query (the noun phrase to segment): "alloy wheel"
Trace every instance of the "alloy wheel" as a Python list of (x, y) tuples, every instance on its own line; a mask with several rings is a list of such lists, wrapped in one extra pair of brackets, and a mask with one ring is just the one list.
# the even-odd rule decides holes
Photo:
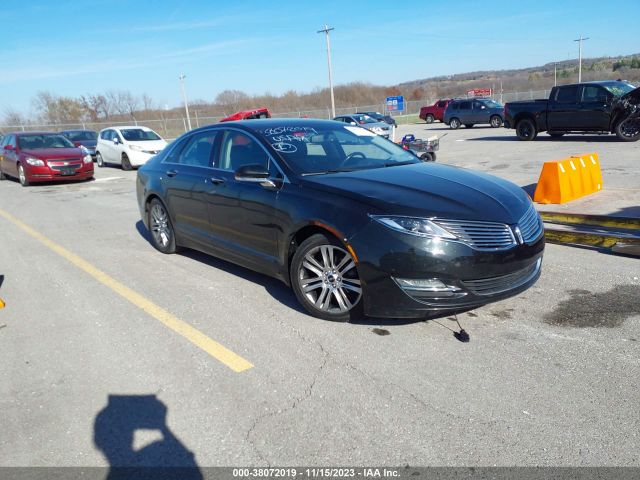
[(151, 233), (157, 245), (165, 249), (170, 245), (173, 234), (168, 215), (163, 206), (158, 201), (151, 206), (150, 215), (150, 223)]
[(319, 310), (332, 314), (342, 314), (348, 312), (358, 303), (362, 295), (361, 283), (358, 277), (356, 266), (354, 260), (348, 252), (340, 247), (332, 245), (322, 245), (313, 248), (307, 252), (297, 275), (299, 285), (307, 300)]

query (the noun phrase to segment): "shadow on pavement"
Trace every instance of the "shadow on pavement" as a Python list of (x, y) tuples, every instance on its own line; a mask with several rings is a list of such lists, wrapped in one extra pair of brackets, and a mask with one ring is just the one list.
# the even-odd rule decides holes
[[(203, 476), (195, 460), (193, 453), (188, 450), (172, 432), (166, 424), (167, 407), (154, 395), (109, 395), (106, 407), (97, 414), (94, 425), (94, 443), (107, 459), (110, 466), (107, 480), (177, 479), (192, 480), (201, 480)], [(143, 446), (135, 444), (147, 441)]]
[[(535, 140), (527, 143), (544, 142), (552, 142), (556, 143), (571, 142), (611, 142), (611, 143), (620, 141), (614, 135), (600, 135), (582, 136), (584, 135), (566, 136), (556, 138), (546, 135), (539, 135)], [(483, 137), (467, 138), (466, 141), (502, 141), (515, 142), (520, 141), (515, 134), (512, 136), (487, 136)]]

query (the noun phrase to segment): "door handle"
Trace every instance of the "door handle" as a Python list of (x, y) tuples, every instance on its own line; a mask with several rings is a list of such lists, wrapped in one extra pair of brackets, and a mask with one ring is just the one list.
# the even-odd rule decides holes
[(166, 173), (167, 176), (169, 177), (173, 177), (177, 175), (178, 173), (178, 171), (174, 170), (168, 170)]
[(219, 185), (225, 183), (225, 179), (224, 178), (212, 177), (209, 179), (213, 185)]

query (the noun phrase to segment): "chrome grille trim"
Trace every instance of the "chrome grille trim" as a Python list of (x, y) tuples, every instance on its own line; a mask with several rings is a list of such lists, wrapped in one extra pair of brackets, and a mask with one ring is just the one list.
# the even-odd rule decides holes
[(461, 241), (477, 250), (488, 251), (504, 250), (512, 247), (516, 245), (516, 241), (512, 231), (507, 224), (461, 220), (435, 219), (433, 221), (457, 237)]
[(507, 275), (482, 279), (461, 281), (462, 285), (475, 294), (481, 296), (494, 295), (508, 291), (519, 287), (528, 282), (537, 275), (540, 269), (542, 259), (538, 258), (536, 262), (530, 265), (525, 268)]
[(531, 243), (539, 238), (543, 231), (543, 223), (538, 213), (532, 204), (529, 209), (519, 221), (518, 223), (523, 239), (525, 243)]

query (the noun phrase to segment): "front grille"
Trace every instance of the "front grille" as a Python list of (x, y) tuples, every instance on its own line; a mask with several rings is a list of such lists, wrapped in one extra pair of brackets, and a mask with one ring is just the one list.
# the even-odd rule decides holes
[(518, 226), (522, 235), (523, 241), (526, 243), (531, 243), (539, 238), (543, 231), (543, 225), (539, 215), (532, 204), (530, 208), (525, 214), (518, 223)]
[(493, 295), (508, 291), (519, 287), (531, 280), (539, 271), (541, 263), (540, 257), (536, 262), (523, 269), (507, 275), (482, 279), (461, 281), (463, 285), (474, 294), (484, 296), (489, 295)]
[(434, 222), (443, 227), (457, 237), (463, 242), (475, 249), (485, 251), (493, 251), (507, 249), (516, 245), (516, 241), (510, 228), (506, 224), (486, 222), (459, 220), (448, 220), (434, 219)]
[(81, 166), (80, 164), (71, 164), (67, 166), (61, 165), (50, 165), (50, 169), (61, 172), (75, 171), (79, 169)]

